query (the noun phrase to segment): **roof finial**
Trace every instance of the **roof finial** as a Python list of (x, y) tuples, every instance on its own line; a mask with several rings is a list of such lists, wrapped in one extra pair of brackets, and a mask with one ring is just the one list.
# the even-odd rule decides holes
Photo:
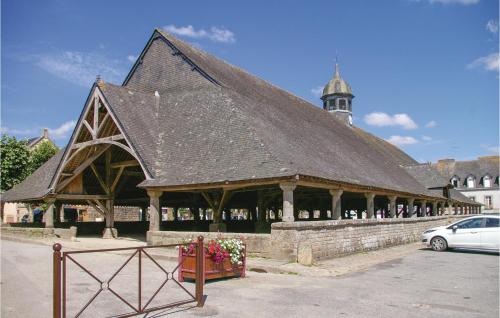
[(338, 59), (338, 53), (336, 50), (335, 65), (335, 76), (336, 78), (340, 78), (339, 70)]

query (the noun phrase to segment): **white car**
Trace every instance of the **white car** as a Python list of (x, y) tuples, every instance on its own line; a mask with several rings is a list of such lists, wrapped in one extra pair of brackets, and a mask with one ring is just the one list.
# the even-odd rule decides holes
[(496, 215), (482, 215), (464, 219), (449, 225), (432, 228), (425, 231), (422, 235), (422, 243), (436, 251), (444, 251), (448, 248), (458, 248), (488, 250), (499, 252), (500, 246), (500, 229), (499, 224), (500, 220), (500, 216)]

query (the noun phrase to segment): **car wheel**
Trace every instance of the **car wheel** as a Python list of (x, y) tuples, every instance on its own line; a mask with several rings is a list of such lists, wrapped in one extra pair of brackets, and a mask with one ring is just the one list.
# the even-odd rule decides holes
[(431, 246), (434, 251), (444, 251), (448, 248), (447, 243), (445, 239), (441, 237), (434, 237), (431, 241)]

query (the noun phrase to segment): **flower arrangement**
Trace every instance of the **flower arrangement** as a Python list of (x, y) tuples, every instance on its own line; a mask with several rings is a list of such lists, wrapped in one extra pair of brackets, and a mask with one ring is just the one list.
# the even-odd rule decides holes
[[(223, 263), (225, 259), (230, 258), (231, 263), (235, 265), (241, 265), (244, 254), (243, 250), (244, 246), (242, 239), (225, 239), (221, 237), (216, 238), (218, 239), (213, 239), (208, 242), (205, 246), (205, 253), (217, 264)], [(192, 240), (188, 240), (183, 242), (182, 247), (184, 252), (189, 253), (194, 250), (195, 246)]]

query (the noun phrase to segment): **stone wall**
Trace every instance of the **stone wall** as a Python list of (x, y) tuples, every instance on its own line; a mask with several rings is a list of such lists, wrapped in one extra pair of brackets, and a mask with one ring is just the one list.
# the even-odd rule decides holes
[(440, 217), (380, 219), (375, 219), (303, 222), (285, 223), (272, 223), (271, 240), (270, 244), (273, 248), (272, 257), (302, 263), (308, 265), (315, 261), (332, 258), (339, 256), (362, 251), (373, 250), (396, 245), (419, 241), (422, 233), (426, 229), (451, 223), (465, 216), (440, 216)]
[[(203, 236), (205, 241), (218, 238), (221, 233), (211, 232), (192, 232), (170, 231), (147, 231), (147, 239), (148, 245), (155, 245), (178, 244), (190, 239), (196, 240), (199, 235)], [(251, 255), (263, 257), (270, 257), (269, 252), (270, 248), (271, 236), (270, 234), (232, 233), (223, 233), (223, 238), (241, 238), (246, 244), (248, 253)]]
[(9, 236), (29, 238), (51, 238), (55, 237), (65, 239), (74, 239), (77, 234), (77, 228), (73, 226), (68, 229), (58, 228), (43, 228), (29, 227), (14, 227), (2, 226), (1, 231), (1, 236)]

